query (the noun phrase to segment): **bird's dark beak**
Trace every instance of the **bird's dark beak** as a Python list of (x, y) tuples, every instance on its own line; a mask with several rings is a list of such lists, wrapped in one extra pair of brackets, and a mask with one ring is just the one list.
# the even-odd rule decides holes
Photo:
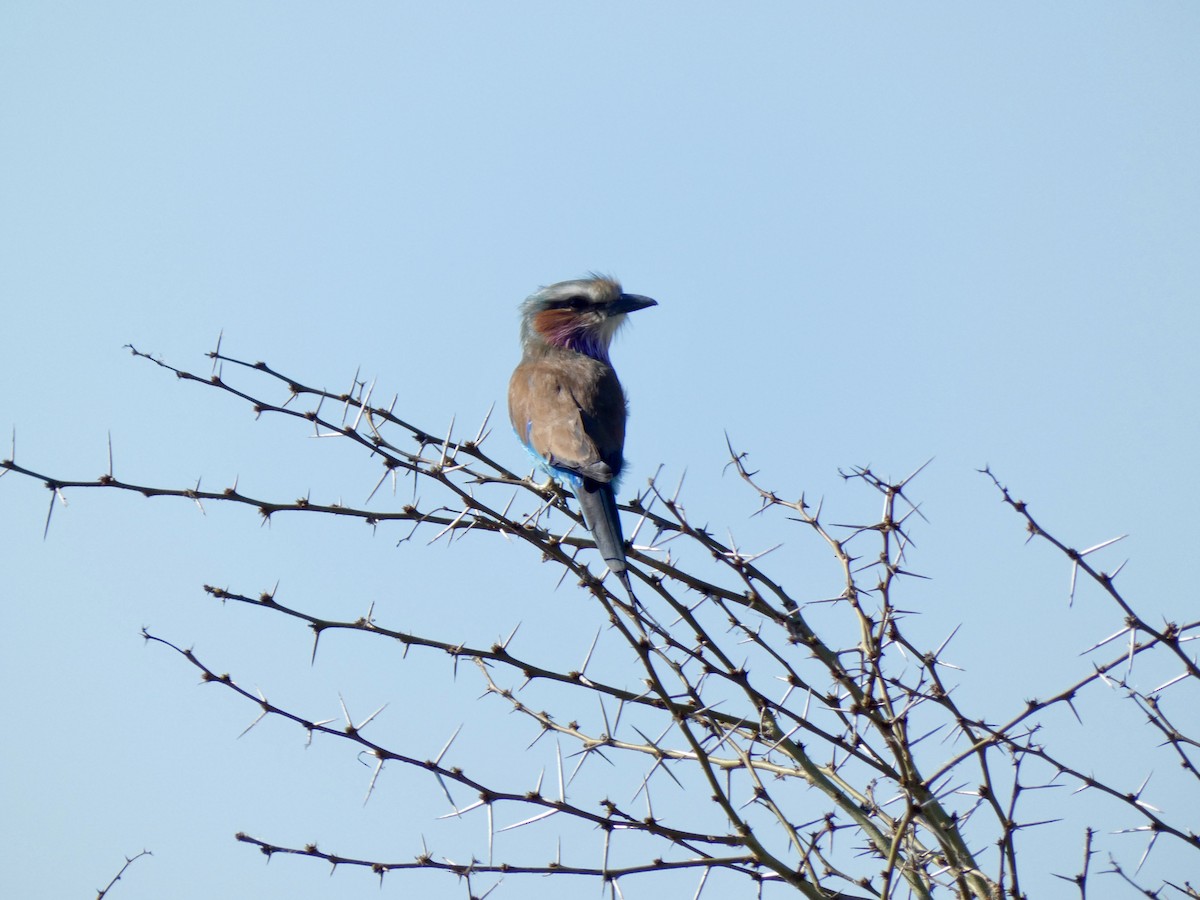
[(657, 305), (657, 301), (645, 296), (630, 294), (623, 294), (609, 305), (609, 315), (616, 315), (628, 313)]

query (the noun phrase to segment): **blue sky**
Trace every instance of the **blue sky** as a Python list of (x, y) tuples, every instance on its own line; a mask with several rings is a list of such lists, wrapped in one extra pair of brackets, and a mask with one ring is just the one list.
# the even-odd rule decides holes
[[(225, 349), (316, 384), (345, 388), (360, 367), (408, 418), (432, 430), (483, 419), (516, 363), (516, 304), (538, 285), (602, 270), (660, 301), (623, 332), (613, 355), (631, 399), (629, 490), (657, 470), (680, 477), (692, 515), (763, 548), (784, 539), (774, 570), (797, 592), (819, 595), (831, 570), (805, 534), (783, 521), (751, 520), (755, 499), (723, 472), (726, 431), (780, 493), (816, 497), (851, 516), (876, 504), (836, 473), (862, 463), (897, 477), (934, 458), (914, 488), (929, 521), (917, 530), (917, 568), (933, 580), (909, 588), (921, 631), (936, 643), (958, 624), (964, 695), (1003, 711), (1087, 671), (1074, 654), (1118, 626), (1099, 595), (1085, 592), (1067, 607), (1067, 563), (1025, 537), (978, 469), (987, 463), (1062, 537), (1082, 547), (1128, 532), (1106, 567), (1128, 557), (1123, 588), (1145, 612), (1193, 619), (1190, 468), (1200, 436), (1197, 290), (1200, 286), (1200, 7), (1190, 3), (920, 4), (288, 4), (8, 4), (0, 14), (0, 291), (7, 313), (0, 335), (0, 430), (16, 429), (17, 462), (64, 477), (94, 478), (106, 469), (108, 434), (123, 478), (172, 486), (241, 484), (269, 496), (365, 499), (378, 471), (354, 454), (169, 376), (121, 350), (127, 342), (198, 372), (222, 330)], [(522, 547), (478, 541), (429, 548), (339, 522), (281, 519), (264, 529), (249, 512), (76, 491), (42, 540), (46, 491), (10, 475), (0, 482), (4, 610), (0, 672), (9, 689), (8, 728), (0, 745), (1, 837), (14, 860), (0, 875), (3, 896), (87, 896), (130, 854), (150, 847), (113, 896), (338, 896), (376, 890), (368, 875), (261, 857), (231, 840), (239, 828), (293, 844), (316, 839), (343, 852), (411, 858), (443, 809), (436, 788), (396, 775), (363, 807), (368, 775), (347, 750), (268, 723), (236, 741), (254, 711), (196, 683), (183, 661), (139, 640), (143, 624), (271, 695), (334, 716), (340, 692), (360, 716), (390, 702), (380, 722), (432, 753), (469, 716), (475, 741), (529, 737), (462, 675), (447, 688), (445, 660), (408, 660), (346, 638), (309, 666), (304, 629), (206, 599), (204, 582), (255, 593), (279, 581), (300, 606), (348, 616), (375, 607), (391, 624), (488, 643), (512, 629), (579, 626), (584, 650), (596, 627), (580, 597)], [(1189, 789), (1161, 762), (1152, 781), (1164, 802)], [(490, 449), (515, 468), (524, 454), (499, 426)], [(462, 896), (452, 880), (427, 876), (417, 887), (427, 897)], [(658, 890), (651, 881), (624, 886), (631, 898)], [(1116, 760), (1142, 752), (1113, 740)], [(523, 897), (550, 885), (505, 885)], [(1071, 886), (1048, 879), (1044, 896)]]

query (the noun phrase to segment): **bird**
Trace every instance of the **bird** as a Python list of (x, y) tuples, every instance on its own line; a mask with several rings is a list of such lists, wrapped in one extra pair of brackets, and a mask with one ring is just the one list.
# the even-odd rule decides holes
[(575, 494), (583, 514), (583, 518), (606, 565), (632, 595), (615, 492), (622, 471), (627, 405), (626, 395), (609, 358), (609, 345), (629, 313), (657, 305), (655, 299), (625, 292), (615, 278), (594, 274), (585, 278), (560, 282), (539, 289), (522, 302), (520, 334), (522, 357), (510, 379), (508, 397), (510, 420), (521, 442), (533, 457), (537, 467)]

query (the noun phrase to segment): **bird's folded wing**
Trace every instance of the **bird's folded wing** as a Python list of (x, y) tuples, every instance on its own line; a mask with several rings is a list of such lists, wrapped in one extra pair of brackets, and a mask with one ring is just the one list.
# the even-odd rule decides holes
[(513, 426), (528, 446), (554, 466), (600, 482), (610, 482), (614, 476), (613, 466), (604, 458), (602, 447), (606, 442), (611, 444), (613, 431), (623, 437), (623, 398), (618, 384), (616, 389), (621, 400), (621, 420), (615, 427), (607, 421), (612, 418), (610, 404), (598, 403), (597, 386), (585, 378), (565, 378), (561, 367), (531, 363), (518, 366), (510, 383), (509, 406)]

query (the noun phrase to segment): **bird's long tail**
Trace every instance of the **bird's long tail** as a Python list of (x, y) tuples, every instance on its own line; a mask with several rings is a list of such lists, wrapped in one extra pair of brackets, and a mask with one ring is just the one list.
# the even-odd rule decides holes
[(625, 582), (626, 562), (623, 547), (623, 537), (615, 495), (611, 484), (585, 479), (583, 484), (576, 492), (585, 521), (608, 568)]

